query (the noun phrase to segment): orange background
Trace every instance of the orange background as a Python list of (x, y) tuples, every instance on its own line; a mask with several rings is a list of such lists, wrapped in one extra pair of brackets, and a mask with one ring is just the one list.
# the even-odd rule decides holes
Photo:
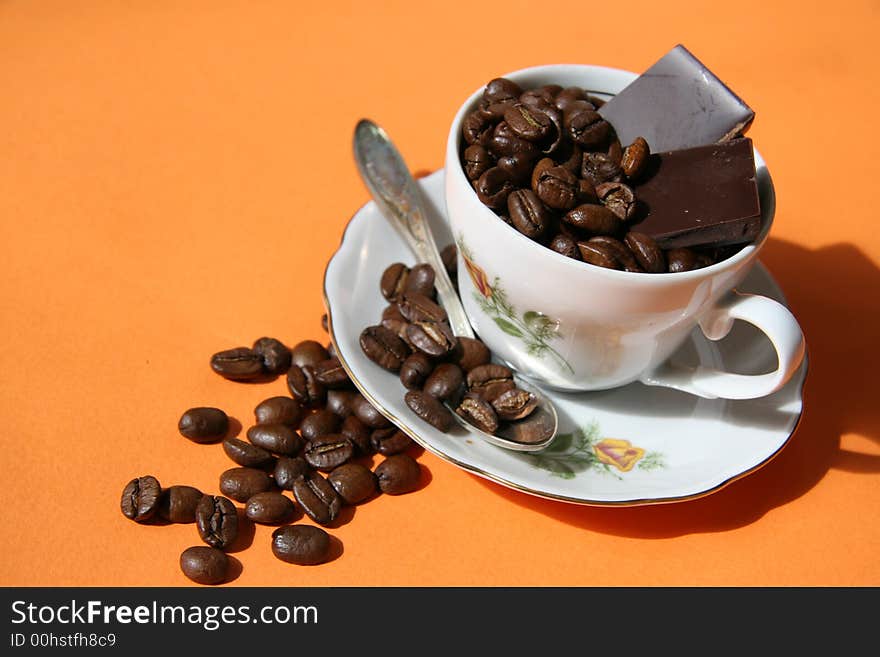
[(592, 63), (642, 71), (678, 42), (685, 44), (758, 112), (750, 133), (774, 175), (778, 200), (777, 222), (762, 258), (782, 286), (807, 335), (811, 361), (803, 422), (788, 447), (768, 466), (704, 500), (639, 508), (588, 508), (541, 500), (483, 481), (427, 453), (419, 456), (431, 479), (420, 492), (376, 498), (331, 532), (345, 545), (342, 557), (320, 567), (295, 567), (276, 560), (268, 549), (272, 527), (257, 526), (249, 547), (234, 554), (243, 566), (235, 585), (880, 585), (880, 441), (878, 267), (880, 247), (876, 193), (880, 10), (876, 2), (768, 2), (735, 4), (662, 2), (506, 2), (382, 3), (1, 1), (0, 5), (0, 242), (4, 250), (0, 288), (0, 482), (0, 585), (188, 585), (176, 564), (182, 549), (199, 543), (194, 525), (137, 526), (118, 512), (120, 490), (131, 477), (152, 472), (165, 484), (186, 483), (216, 493), (218, 472), (232, 465), (218, 446), (199, 446), (178, 436), (176, 420), (188, 406), (217, 405), (248, 426), (257, 401), (286, 391), (283, 379), (250, 387), (221, 380), (207, 367), (210, 354), (270, 334), (291, 345), (305, 338), (327, 339), (321, 328), (323, 271), (348, 219), (369, 198), (350, 155), (352, 129), (363, 115), (375, 119), (390, 132), (414, 170), (442, 167), (447, 127), (459, 102), (493, 76), (525, 66), (558, 62)]

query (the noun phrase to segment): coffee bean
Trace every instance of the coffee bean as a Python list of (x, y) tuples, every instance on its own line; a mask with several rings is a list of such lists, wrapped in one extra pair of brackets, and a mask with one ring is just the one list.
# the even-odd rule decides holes
[(404, 294), (402, 299), (399, 304), (399, 308), (401, 313), (406, 320), (410, 322), (425, 321), (433, 321), (438, 322), (447, 320), (447, 314), (445, 310), (431, 299), (423, 294), (408, 291)]
[(668, 272), (673, 273), (693, 270), (699, 268), (700, 264), (696, 252), (687, 248), (676, 248), (668, 250), (665, 254), (668, 265)]
[(176, 485), (163, 490), (158, 509), (158, 513), (161, 518), (172, 523), (190, 523), (195, 522), (195, 515), (196, 509), (203, 495), (201, 491), (191, 486), (181, 485)]
[(488, 151), (483, 145), (478, 144), (474, 144), (467, 147), (464, 152), (465, 169), (465, 173), (469, 180), (474, 181), (478, 179), (484, 172), (493, 166), (494, 161)]
[(638, 263), (632, 252), (625, 243), (610, 236), (596, 236), (587, 241), (589, 244), (600, 245), (612, 253), (614, 257), (624, 270), (631, 272), (643, 272), (644, 270)]
[(286, 490), (292, 490), (294, 482), (299, 478), (305, 476), (311, 472), (311, 468), (306, 462), (304, 458), (298, 456), (296, 457), (282, 457), (278, 459), (273, 473), (274, 481), (279, 488)]
[(465, 140), (468, 144), (479, 144), (484, 145), (488, 144), (492, 137), (493, 131), (493, 124), (490, 118), (483, 113), (477, 110), (470, 113), (465, 117), (462, 123), (462, 133)]
[(498, 166), (494, 166), (486, 170), (477, 180), (474, 184), (474, 188), (480, 201), (491, 208), (498, 210), (506, 207), (507, 196), (514, 190), (514, 186), (512, 182), (509, 174)]
[(564, 114), (563, 125), (568, 137), (577, 144), (589, 149), (598, 147), (606, 141), (611, 134), (611, 126), (595, 111), (575, 101)]
[(625, 175), (631, 180), (637, 180), (645, 170), (650, 156), (650, 151), (648, 143), (643, 137), (639, 136), (623, 151), (621, 161), (621, 167)]
[(483, 91), (482, 100), (481, 105), (489, 105), (506, 103), (510, 104), (516, 101), (523, 92), (519, 85), (509, 79), (501, 77), (492, 79), (486, 86)]
[(410, 409), (421, 419), (442, 432), (447, 432), (451, 427), (454, 419), (450, 411), (444, 406), (442, 402), (422, 391), (414, 390), (410, 390), (405, 395), (405, 402)]
[(444, 321), (436, 321), (426, 320), (412, 322), (407, 328), (407, 337), (410, 343), (420, 351), (432, 357), (441, 357), (451, 352), (457, 344), (456, 338), (448, 324)]
[(474, 393), (467, 393), (455, 411), (468, 422), (485, 432), (492, 434), (498, 429), (498, 418), (491, 404), (483, 399), (478, 395)]
[(352, 399), (352, 408), (354, 416), (369, 428), (374, 429), (390, 426), (391, 422), (368, 400), (362, 395), (359, 394)]
[(288, 520), (295, 512), (294, 502), (279, 492), (263, 492), (253, 496), (246, 502), (245, 513), (251, 521), (261, 524), (279, 524)]
[(532, 158), (521, 153), (513, 155), (500, 157), (497, 161), (497, 166), (507, 174), (514, 185), (521, 185), (528, 181), (532, 172), (534, 163)]
[(331, 358), (320, 362), (314, 366), (314, 371), (316, 380), (327, 389), (332, 389), (350, 386), (351, 382), (347, 373), (338, 358)]
[(375, 472), (380, 490), (384, 493), (394, 495), (407, 493), (417, 489), (421, 476), (421, 469), (419, 465), (413, 458), (406, 454), (397, 454), (388, 457), (376, 467)]
[(480, 365), (488, 363), (491, 357), (490, 351), (483, 342), (477, 339), (464, 336), (457, 336), (458, 345), (452, 354), (453, 359), (461, 368), (465, 373)]
[(380, 280), (380, 290), (383, 297), (390, 302), (395, 303), (401, 299), (402, 295), (405, 290), (410, 270), (405, 264), (397, 262), (390, 265), (384, 270)]
[(554, 155), (554, 162), (561, 166), (577, 177), (581, 170), (583, 152), (579, 146), (570, 143), (566, 141), (564, 146), (559, 149)]
[(501, 121), (495, 127), (488, 145), (489, 150), (498, 157), (520, 155), (527, 159), (537, 159), (540, 155), (540, 147), (533, 142), (522, 138), (513, 131), (509, 124), (505, 121)]
[(552, 218), (549, 212), (537, 195), (530, 189), (521, 189), (513, 192), (507, 197), (508, 211), (513, 226), (520, 232), (532, 239), (536, 239), (543, 235), (550, 225)]
[(337, 516), (342, 505), (342, 500), (338, 495), (333, 487), (323, 476), (316, 472), (312, 472), (304, 477), (297, 479), (293, 485), (293, 492), (296, 500), (310, 518), (319, 524), (326, 525), (331, 523)]
[(226, 413), (220, 409), (211, 407), (197, 407), (186, 410), (179, 420), (178, 425), (179, 432), (185, 437), (197, 443), (208, 443), (215, 442), (223, 438), (229, 430), (229, 419)]
[(274, 486), (273, 481), (267, 473), (259, 469), (244, 467), (238, 467), (224, 471), (220, 476), (220, 491), (226, 496), (238, 502), (245, 502), (255, 494), (271, 490)]
[(503, 420), (511, 421), (520, 420), (531, 414), (537, 408), (537, 399), (534, 394), (517, 388), (504, 392), (492, 401), (492, 406), (499, 418)]
[(274, 338), (266, 337), (262, 337), (253, 343), (253, 351), (261, 357), (264, 371), (270, 375), (278, 375), (286, 373), (291, 364), (291, 352), (282, 342)]
[(364, 501), (377, 492), (378, 485), (376, 477), (370, 469), (360, 463), (346, 463), (335, 468), (328, 476), (328, 480), (345, 503), (350, 505), (354, 505)]
[(504, 114), (504, 119), (516, 135), (529, 141), (536, 142), (543, 140), (552, 132), (553, 126), (549, 116), (545, 113), (537, 110), (534, 106), (529, 106), (518, 102), (508, 107)]
[(332, 341), (327, 344), (325, 348), (330, 358), (338, 358), (335, 346)]
[(596, 186), (595, 190), (601, 203), (623, 221), (629, 221), (635, 216), (637, 205), (635, 195), (632, 189), (623, 183), (614, 182), (600, 184)]
[(300, 426), (299, 431), (303, 438), (310, 440), (338, 431), (340, 426), (342, 426), (342, 418), (337, 415), (332, 411), (322, 407), (310, 415), (304, 420)]
[(275, 454), (290, 456), (296, 455), (305, 443), (297, 432), (285, 424), (261, 424), (249, 428), (247, 432), (247, 438), (253, 444)]
[(461, 368), (457, 365), (453, 363), (441, 363), (434, 370), (426, 380), (423, 389), (427, 393), (441, 400), (449, 400), (454, 403), (462, 393), (464, 388), (464, 374)]
[(386, 456), (402, 452), (406, 450), (413, 445), (412, 439), (404, 432), (400, 430), (395, 426), (374, 430), (370, 436), (370, 441), (374, 451)]
[(251, 349), (244, 347), (239, 347), (215, 353), (211, 358), (211, 368), (218, 374), (230, 380), (239, 381), (247, 381), (259, 379), (264, 376), (263, 363), (262, 357)]
[(229, 560), (226, 554), (220, 550), (212, 547), (202, 546), (194, 546), (186, 549), (181, 555), (179, 561), (181, 570), (186, 577), (199, 584), (212, 585), (219, 584), (225, 581), (229, 568)]
[(587, 101), (587, 94), (581, 87), (566, 87), (556, 95), (553, 102), (560, 111), (565, 112), (570, 105), (576, 101)]
[(606, 182), (619, 182), (622, 178), (623, 173), (618, 163), (606, 154), (599, 152), (592, 152), (583, 154), (581, 173), (581, 178), (588, 180), (594, 187)]
[(544, 157), (537, 162), (533, 168), (530, 180), (531, 189), (537, 194), (538, 188), (538, 184), (544, 174), (550, 169), (558, 165), (551, 157)]
[(579, 259), (579, 251), (576, 243), (574, 239), (567, 235), (559, 233), (548, 244), (549, 248), (561, 254), (574, 259)]
[(424, 263), (419, 263), (410, 270), (406, 285), (406, 292), (420, 294), (429, 298), (433, 297), (435, 293), (435, 273), (433, 268), (430, 264)]
[(404, 386), (408, 389), (420, 389), (428, 375), (433, 371), (434, 365), (432, 360), (424, 353), (417, 351), (406, 358), (400, 367), (399, 377)]
[(313, 340), (305, 340), (296, 344), (291, 350), (291, 364), (299, 367), (308, 366), (313, 366), (322, 361), (328, 359), (330, 355), (325, 347), (318, 342)]
[(294, 399), (284, 396), (277, 396), (266, 399), (256, 406), (254, 410), (255, 419), (257, 424), (284, 424), (296, 429), (303, 415), (303, 411), (298, 402)]
[(344, 390), (332, 389), (327, 391), (326, 409), (343, 419), (352, 414), (351, 401), (356, 392), (351, 390)]
[(361, 333), (359, 341), (362, 349), (366, 356), (381, 367), (393, 372), (398, 372), (402, 363), (410, 352), (406, 344), (393, 332), (381, 325), (368, 327)]
[(639, 232), (629, 231), (624, 239), (626, 244), (644, 271), (654, 273), (661, 273), (667, 270), (666, 258), (654, 239), (649, 236)]
[(239, 465), (247, 467), (252, 467), (256, 468), (268, 464), (273, 460), (273, 456), (270, 452), (263, 448), (237, 438), (231, 437), (224, 440), (222, 444), (224, 451), (230, 459)]
[(304, 452), (304, 457), (307, 463), (315, 469), (327, 472), (348, 461), (352, 458), (354, 451), (352, 444), (341, 434), (327, 434), (315, 438), (306, 445)]
[(585, 179), (578, 179), (577, 205), (588, 204), (598, 204), (600, 200), (593, 183)]
[(562, 217), (565, 222), (590, 235), (614, 235), (622, 232), (624, 224), (612, 211), (602, 205), (584, 204), (571, 210)]
[(555, 165), (544, 169), (537, 179), (534, 191), (540, 200), (550, 208), (565, 210), (573, 208), (577, 198), (578, 184), (577, 177), (564, 167)]
[(138, 522), (144, 522), (150, 519), (158, 511), (162, 489), (160, 483), (154, 476), (148, 475), (132, 479), (124, 488), (121, 498), (121, 511), (125, 517)]
[(587, 263), (605, 268), (619, 270), (623, 268), (621, 263), (618, 261), (613, 252), (604, 245), (590, 242), (579, 242), (578, 245), (582, 260)]
[(361, 421), (356, 416), (352, 415), (345, 419), (339, 432), (348, 439), (356, 449), (359, 454), (366, 455), (373, 453), (373, 449), (370, 438), (371, 434), (371, 430)]
[[(292, 397), (302, 406), (306, 408), (316, 408), (322, 406), (326, 399), (326, 389), (316, 378), (313, 366), (307, 365), (292, 365), (287, 375), (287, 384)], [(325, 354), (327, 351), (322, 348)]]
[(309, 525), (289, 525), (277, 528), (272, 535), (272, 552), (279, 560), (299, 565), (315, 565), (327, 561), (330, 557), (331, 549), (330, 536), (322, 529)]
[(238, 519), (236, 507), (227, 497), (206, 495), (201, 498), (196, 508), (195, 517), (199, 535), (204, 542), (213, 547), (223, 549), (230, 547), (238, 537)]
[(466, 379), (468, 390), (478, 395), (486, 401), (490, 402), (502, 393), (515, 388), (512, 371), (505, 366), (493, 362), (474, 368), (468, 372)]

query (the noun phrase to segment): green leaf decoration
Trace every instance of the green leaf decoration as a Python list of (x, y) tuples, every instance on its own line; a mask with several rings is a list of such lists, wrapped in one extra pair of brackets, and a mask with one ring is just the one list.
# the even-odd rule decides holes
[(493, 317), (494, 322), (506, 333), (514, 337), (523, 337), (523, 332), (511, 322), (501, 317)]

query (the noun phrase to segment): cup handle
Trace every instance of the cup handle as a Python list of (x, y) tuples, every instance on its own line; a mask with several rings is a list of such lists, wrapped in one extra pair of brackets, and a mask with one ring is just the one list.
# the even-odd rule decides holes
[(805, 341), (801, 328), (792, 313), (782, 304), (765, 296), (746, 294), (733, 291), (698, 322), (705, 336), (714, 341), (724, 338), (730, 331), (736, 318), (747, 321), (763, 332), (772, 343), (778, 359), (777, 369), (770, 373), (755, 375), (742, 375), (704, 367), (686, 368), (666, 363), (642, 377), (641, 382), (647, 385), (669, 387), (706, 398), (743, 399), (759, 398), (771, 394), (784, 386), (801, 364), (805, 350)]

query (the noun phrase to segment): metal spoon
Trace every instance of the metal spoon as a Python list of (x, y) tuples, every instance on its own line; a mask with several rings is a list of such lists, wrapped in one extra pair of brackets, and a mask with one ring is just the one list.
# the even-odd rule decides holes
[[(447, 313), (449, 323), (455, 335), (475, 338), (474, 333), (458, 296), (446, 271), (427, 221), (427, 211), (419, 187), (398, 151), (383, 129), (370, 120), (362, 119), (356, 126), (354, 137), (354, 155), (361, 175), (379, 208), (412, 250), (418, 260), (430, 264), (435, 272), (435, 285), (439, 299)], [(556, 436), (558, 421), (556, 411), (549, 399), (536, 388), (519, 377), (515, 377), (516, 386), (535, 395), (538, 403), (535, 411), (523, 420), (507, 424), (496, 434), (490, 434), (469, 423), (451, 408), (453, 415), (460, 423), (482, 439), (496, 446), (517, 451), (538, 451), (547, 447)]]

